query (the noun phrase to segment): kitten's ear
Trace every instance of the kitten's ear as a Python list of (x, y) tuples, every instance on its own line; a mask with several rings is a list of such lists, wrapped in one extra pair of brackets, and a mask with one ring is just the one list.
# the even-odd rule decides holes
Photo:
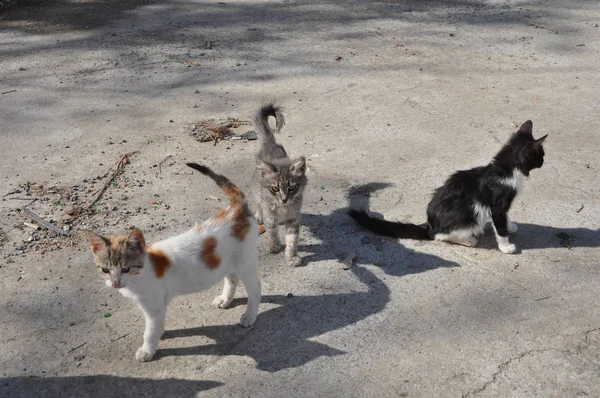
[(299, 156), (301, 157), (296, 158), (291, 164), (289, 168), (291, 174), (297, 176), (301, 176), (305, 174), (306, 168), (306, 161), (304, 156)]
[(107, 246), (107, 240), (103, 237), (91, 231), (86, 232), (90, 241), (91, 247), (91, 252), (96, 253), (102, 250), (104, 250)]
[(260, 172), (262, 177), (269, 179), (275, 176), (277, 172), (277, 170), (274, 165), (268, 163), (261, 160), (257, 160), (257, 167)]
[(535, 141), (533, 145), (537, 148), (541, 147), (542, 144), (545, 140), (547, 138), (548, 134), (547, 134), (542, 137), (536, 140)]
[(133, 249), (141, 253), (144, 253), (146, 244), (144, 239), (143, 234), (139, 229), (135, 229), (129, 236), (127, 240), (128, 246)]
[(532, 131), (533, 125), (531, 120), (529, 120), (524, 123), (523, 124), (518, 131), (517, 134), (523, 134), (532, 135)]

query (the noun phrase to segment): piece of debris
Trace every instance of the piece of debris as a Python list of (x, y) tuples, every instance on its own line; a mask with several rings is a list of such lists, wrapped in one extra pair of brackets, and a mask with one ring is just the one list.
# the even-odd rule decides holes
[(20, 210), (36, 222), (42, 226), (60, 235), (68, 237), (70, 236), (68, 232), (66, 232), (59, 228), (42, 219), (42, 218), (30, 210), (26, 208), (22, 208), (24, 209)]
[(258, 228), (258, 234), (261, 235), (266, 232), (266, 228), (264, 224), (259, 224), (257, 230)]
[(111, 316), (112, 314), (108, 312), (109, 313), (104, 313), (104, 318), (107, 318)]
[(557, 33), (559, 32), (554, 29), (547, 27), (535, 24), (528, 24), (528, 26), (531, 26), (537, 29), (543, 29), (551, 31), (555, 33)]
[(333, 59), (336, 61), (340, 61), (344, 58), (341, 56), (337, 56)]
[(204, 142), (214, 141), (215, 145), (220, 140), (227, 140), (236, 135), (231, 129), (237, 129), (241, 126), (246, 125), (251, 125), (251, 122), (228, 117), (219, 121), (218, 123), (213, 119), (204, 120), (196, 123), (191, 127), (192, 135), (197, 141)]
[(94, 205), (101, 197), (106, 189), (116, 177), (124, 171), (125, 165), (129, 163), (129, 157), (130, 157), (138, 153), (140, 151), (134, 151), (125, 154), (121, 157), (115, 168), (115, 169), (99, 190), (94, 194), (92, 198), (87, 204), (82, 207), (74, 207), (66, 211), (66, 214), (75, 217), (81, 215), (86, 212), (90, 210)]
[(570, 249), (572, 248), (571, 241), (572, 241), (572, 237), (570, 234), (563, 232), (561, 232), (555, 235), (561, 240), (559, 241), (562, 246), (567, 248)]
[(545, 297), (540, 298), (534, 300), (536, 301), (540, 301), (551, 298), (553, 296), (547, 296)]
[(16, 89), (14, 90), (6, 91), (1, 93), (2, 95), (12, 93), (17, 91)]
[(192, 59), (189, 60), (186, 61), (186, 62), (191, 65), (196, 66), (200, 65), (194, 60)]
[(79, 348), (80, 348), (87, 344), (87, 342), (84, 342), (84, 343), (69, 350), (68, 353), (70, 353), (78, 349)]
[(158, 165), (159, 170), (159, 174), (162, 173), (162, 165), (169, 159), (174, 157), (171, 155), (169, 155), (165, 157)]
[(254, 130), (250, 130), (240, 135), (241, 138), (248, 140), (248, 141), (257, 140), (258, 137), (256, 132)]
[(352, 269), (354, 259), (356, 256), (356, 254), (354, 253), (349, 253), (341, 263), (342, 263), (342, 268), (345, 270), (349, 270), (351, 267)]
[(581, 206), (576, 210), (576, 213), (580, 213), (583, 209), (584, 208), (584, 204), (579, 205)]
[(40, 230), (41, 228), (41, 227), (35, 224), (27, 222), (22, 223), (27, 227), (36, 230)]
[(212, 41), (208, 40), (206, 40), (205, 43), (205, 48), (208, 49), (212, 49), (212, 45), (213, 45)]
[(81, 354), (82, 355), (78, 355), (74, 357), (74, 361), (75, 360), (79, 362), (82, 361), (85, 357), (85, 355)]
[(584, 44), (579, 44), (575, 46), (581, 47), (584, 47), (586, 45)]
[(215, 196), (214, 196), (211, 195), (207, 197), (207, 199), (216, 200), (214, 201), (220, 202), (221, 199)]
[(292, 298), (295, 296), (291, 293), (288, 293), (287, 296), (287, 298)]
[(117, 339), (112, 339), (111, 342), (115, 342), (128, 336), (130, 334), (128, 333), (125, 334), (121, 336), (116, 338)]

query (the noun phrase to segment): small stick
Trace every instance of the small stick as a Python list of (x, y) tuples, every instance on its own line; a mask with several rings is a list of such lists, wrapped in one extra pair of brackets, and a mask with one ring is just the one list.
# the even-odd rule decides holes
[(546, 296), (548, 297), (544, 297), (536, 299), (535, 301), (539, 301), (551, 298), (553, 296)]
[(17, 197), (15, 198), (8, 198), (8, 200), (23, 200), (30, 201), (34, 202), (32, 201), (36, 201), (39, 199), (37, 198), (27, 198)]
[(100, 198), (103, 194), (106, 189), (117, 175), (119, 175), (123, 170), (125, 165), (128, 161), (128, 158), (133, 155), (138, 153), (140, 151), (135, 151), (124, 154), (117, 164), (115, 169), (103, 185), (94, 195), (93, 199), (88, 202), (83, 208), (77, 207), (71, 209), (66, 212), (69, 215), (74, 216), (78, 215), (91, 208)]
[(37, 225), (27, 222), (24, 222), (23, 224), (28, 227), (35, 230), (40, 230), (41, 228)]
[(80, 345), (69, 350), (68, 353), (70, 353), (76, 350), (77, 349), (82, 347), (88, 343), (86, 342), (84, 342), (84, 343)]
[(583, 203), (579, 208), (580, 209), (576, 210), (576, 213), (580, 213), (583, 209), (584, 207)]
[(6, 94), (18, 91), (16, 89), (14, 90), (7, 91), (0, 93), (2, 94)]
[(558, 33), (555, 29), (550, 28), (543, 26), (535, 24), (528, 24), (528, 26), (531, 26), (537, 28), (545, 29), (553, 32)]
[(125, 334), (115, 339), (111, 340), (111, 342), (114, 342), (124, 338), (130, 334), (131, 333), (126, 333), (128, 334)]
[(169, 155), (163, 159), (159, 164), (159, 173), (160, 175), (162, 171), (161, 168), (165, 161), (168, 160), (168, 159), (174, 157), (171, 155)]
[(60, 235), (68, 237), (70, 236), (68, 233), (44, 220), (39, 216), (30, 210), (26, 208), (23, 208), (22, 211), (26, 214), (32, 219), (42, 226)]

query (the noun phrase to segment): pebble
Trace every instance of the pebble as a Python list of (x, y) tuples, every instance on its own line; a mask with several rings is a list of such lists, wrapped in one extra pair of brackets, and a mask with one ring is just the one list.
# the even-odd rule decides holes
[(70, 231), (71, 228), (70, 225), (66, 225), (64, 226), (63, 227), (63, 231), (67, 232)]

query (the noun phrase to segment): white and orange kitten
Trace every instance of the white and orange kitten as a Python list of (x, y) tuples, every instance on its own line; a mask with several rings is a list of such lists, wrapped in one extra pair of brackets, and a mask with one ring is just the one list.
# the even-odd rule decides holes
[(229, 207), (218, 212), (216, 216), (180, 235), (147, 246), (141, 231), (136, 229), (129, 235), (104, 237), (89, 231), (91, 247), (96, 263), (108, 286), (115, 288), (124, 296), (134, 300), (145, 315), (144, 343), (136, 352), (136, 358), (143, 362), (153, 359), (163, 329), (168, 304), (176, 296), (202, 291), (225, 279), (224, 290), (212, 303), (223, 309), (231, 303), (240, 277), (248, 293), (248, 303), (245, 313), (240, 320), (240, 324), (245, 327), (253, 325), (256, 319), (261, 295), (261, 287), (258, 270), (257, 223), (250, 213), (243, 193), (224, 176), (218, 175), (208, 168), (194, 163), (187, 163), (187, 165), (212, 178), (230, 199)]

